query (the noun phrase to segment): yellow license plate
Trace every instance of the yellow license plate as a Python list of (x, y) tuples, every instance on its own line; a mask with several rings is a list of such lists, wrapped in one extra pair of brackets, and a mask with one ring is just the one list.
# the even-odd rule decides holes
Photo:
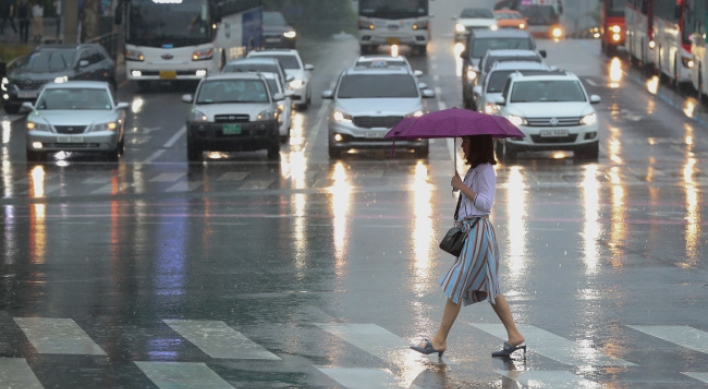
[(175, 79), (176, 77), (176, 71), (160, 71), (160, 79)]
[(400, 38), (387, 38), (387, 44), (392, 45), (399, 45), (400, 43)]

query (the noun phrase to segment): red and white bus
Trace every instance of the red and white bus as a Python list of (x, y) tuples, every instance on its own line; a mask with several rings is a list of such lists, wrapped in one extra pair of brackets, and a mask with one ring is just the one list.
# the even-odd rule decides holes
[(675, 83), (691, 83), (691, 69), (694, 64), (691, 52), (691, 37), (694, 32), (694, 17), (693, 11), (696, 0), (653, 0), (653, 26), (655, 46), (652, 51), (654, 55), (654, 63), (659, 73)]
[(652, 23), (653, 19), (653, 0), (628, 0), (625, 4), (625, 13), (626, 41), (625, 46), (631, 57), (633, 62), (639, 61), (644, 65), (654, 66), (654, 55), (653, 51), (655, 47), (654, 34)]
[(604, 54), (612, 55), (616, 53), (618, 46), (625, 45), (626, 28), (625, 25), (625, 0), (600, 0), (600, 27), (602, 50)]
[(706, 37), (708, 33), (708, 0), (695, 0), (692, 14), (695, 15), (695, 25), (694, 32), (691, 38), (692, 43), (693, 65), (691, 73), (691, 79), (694, 86), (698, 92), (699, 100), (702, 100), (705, 95), (708, 95), (708, 67), (708, 51), (706, 48)]

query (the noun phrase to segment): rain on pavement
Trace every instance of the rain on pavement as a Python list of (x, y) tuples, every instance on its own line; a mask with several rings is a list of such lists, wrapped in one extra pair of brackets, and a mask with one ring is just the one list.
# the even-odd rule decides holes
[[(434, 139), (428, 159), (388, 151), (348, 155), (337, 161), (327, 158), (327, 103), (318, 97), (359, 54), (356, 39), (340, 35), (325, 41), (302, 40), (297, 46), (306, 62), (315, 64), (312, 104), (308, 110), (295, 112), (292, 135), (278, 162), (268, 161), (264, 152), (231, 154), (211, 153), (205, 163), (186, 163), (183, 88), (167, 86), (141, 93), (133, 84), (121, 84), (119, 99), (131, 103), (125, 154), (117, 165), (63, 154), (43, 165), (24, 162), (23, 119), (6, 115), (2, 123), (1, 179), (3, 219), (0, 243), (0, 387), (25, 388), (585, 388), (708, 388), (708, 282), (706, 278), (703, 162), (708, 158), (708, 116), (702, 104), (632, 67), (624, 57), (604, 58), (597, 40), (538, 41), (548, 53), (547, 62), (580, 75), (589, 93), (599, 95), (600, 157), (597, 162), (575, 161), (570, 153), (547, 152), (522, 155), (514, 164), (498, 164), (496, 202), (492, 216), (502, 252), (500, 284), (529, 347), (527, 358), (507, 361), (489, 358), (505, 339), (504, 329), (487, 303), (463, 309), (452, 331), (443, 361), (419, 355), (407, 346), (435, 333), (445, 299), (437, 283), (453, 259), (436, 247), (450, 223), (455, 200), (450, 191), (454, 142)], [(427, 57), (401, 50), (437, 94), (431, 109), (461, 106), (459, 46), (453, 44), (448, 16), (456, 6), (436, 1), (434, 32)], [(465, 169), (458, 155), (458, 171)]]

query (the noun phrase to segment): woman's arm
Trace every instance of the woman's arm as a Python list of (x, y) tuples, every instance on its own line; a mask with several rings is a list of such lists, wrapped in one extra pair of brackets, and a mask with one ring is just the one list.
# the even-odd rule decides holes
[(476, 179), (477, 189), (476, 197), (470, 197), (477, 208), (486, 212), (490, 212), (494, 201), (494, 194), (496, 183), (496, 176), (493, 168), (490, 165), (478, 172)]

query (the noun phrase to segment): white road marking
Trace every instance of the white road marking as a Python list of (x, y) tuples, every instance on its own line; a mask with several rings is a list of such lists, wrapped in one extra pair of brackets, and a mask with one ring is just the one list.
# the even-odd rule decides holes
[(39, 389), (43, 389), (42, 385), (33, 372), (25, 359), (19, 358), (0, 358), (0, 386), (4, 388)]
[(628, 325), (628, 327), (649, 335), (678, 345), (699, 352), (708, 354), (708, 333), (689, 326), (672, 326), (650, 325)]
[(497, 371), (497, 373), (515, 381), (523, 385), (533, 388), (556, 389), (575, 389), (579, 388), (588, 389), (601, 387), (598, 383), (591, 381), (579, 376), (566, 371)]
[(24, 333), (39, 354), (62, 354), (85, 355), (107, 355), (72, 319), (60, 318), (23, 317), (13, 319)]
[[(633, 363), (609, 356), (593, 348), (581, 346), (575, 342), (566, 339), (531, 325), (518, 325), (519, 330), (523, 333), (530, 351), (541, 355), (567, 365), (580, 366), (636, 366)], [(507, 333), (502, 324), (487, 324), (471, 323), (471, 325), (477, 328), (501, 339), (506, 339)]]
[(394, 388), (399, 387), (403, 388), (407, 387), (411, 389), (418, 389), (416, 385), (407, 386), (401, 379), (394, 375), (391, 371), (386, 369), (360, 368), (344, 368), (336, 367), (314, 366), (320, 371), (339, 383), (344, 387), (350, 389), (390, 388)]
[[(62, 184), (51, 184), (47, 185), (42, 186), (42, 193), (45, 195), (56, 191), (62, 188)], [(33, 187), (32, 189), (24, 191), (19, 193), (21, 195), (26, 195), (35, 190)], [(37, 192), (33, 194), (36, 196)]]
[(442, 102), (443, 101), (438, 101), (438, 106), (439, 110), (443, 110), (448, 108), (447, 107), (446, 103)]
[(705, 383), (708, 383), (708, 373), (698, 372), (683, 372), (681, 373), (697, 380), (701, 381)]
[(150, 178), (150, 182), (172, 182), (177, 180), (186, 175), (186, 173), (184, 172), (180, 172), (176, 173), (162, 173), (151, 179)]
[(166, 189), (165, 192), (187, 192), (192, 191), (203, 185), (205, 183), (202, 181), (182, 181), (184, 182), (179, 182)]
[(103, 184), (107, 183), (111, 181), (113, 177), (107, 176), (109, 177), (93, 177), (86, 179), (81, 182), (84, 184)]
[(249, 180), (244, 183), (238, 190), (264, 190), (271, 186), (276, 180), (270, 179), (263, 179), (257, 180)]
[(175, 331), (188, 340), (211, 357), (225, 359), (235, 359), (280, 360), (280, 358), (224, 323), (220, 321), (188, 320), (162, 320)]
[(197, 388), (222, 389), (234, 389), (234, 387), (224, 380), (204, 363), (186, 362), (143, 362), (138, 361), (134, 362), (153, 383), (160, 389), (174, 389)]
[(596, 82), (589, 78), (587, 78), (585, 79), (587, 83), (593, 86), (598, 86), (598, 84)]
[[(325, 126), (326, 121), (324, 120), (329, 110), (331, 104), (331, 100), (325, 100), (319, 110), (317, 114), (310, 133), (307, 138), (306, 144), (303, 153), (307, 159), (310, 155), (315, 142), (322, 127)], [(336, 80), (330, 83), (328, 90), (333, 90), (336, 85)]]
[(223, 174), (216, 180), (219, 181), (243, 181), (250, 174), (247, 172), (228, 172)]
[(142, 162), (142, 164), (148, 164), (152, 162), (164, 153), (166, 151), (163, 149), (171, 148), (186, 132), (186, 126), (182, 126), (162, 147), (162, 149), (156, 151), (149, 157)]

